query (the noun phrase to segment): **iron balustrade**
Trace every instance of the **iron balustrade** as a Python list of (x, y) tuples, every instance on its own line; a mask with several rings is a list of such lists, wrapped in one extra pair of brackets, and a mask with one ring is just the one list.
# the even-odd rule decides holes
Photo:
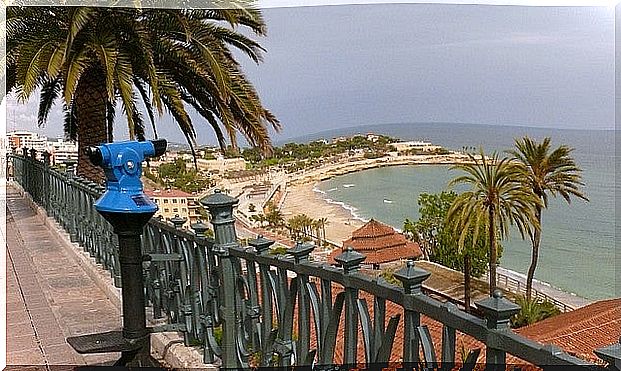
[[(233, 211), (238, 200), (217, 191), (201, 201), (209, 210), (215, 238), (205, 237), (208, 226), (200, 221), (191, 225), (191, 230), (181, 229), (186, 219), (174, 218), (168, 222), (154, 217), (145, 228), (142, 238), (144, 258), (143, 270), (147, 303), (154, 319), (163, 321), (154, 331), (169, 330), (182, 332), (186, 346), (201, 346), (206, 364), (220, 363), (223, 368), (249, 368), (253, 366), (310, 366), (328, 368), (334, 365), (339, 337), (342, 341), (342, 364), (389, 365), (399, 324), (403, 320), (403, 345), (399, 352), (402, 366), (440, 367), (446, 370), (452, 369), (456, 361), (456, 333), (463, 333), (485, 344), (486, 369), (504, 371), (507, 353), (538, 366), (579, 366), (592, 370), (605, 368), (567, 354), (556, 347), (537, 343), (510, 331), (508, 322), (519, 307), (498, 294), (476, 303), (484, 318), (462, 311), (453, 304), (434, 299), (423, 292), (422, 283), (431, 275), (410, 261), (394, 274), (402, 288), (363, 274), (359, 270), (365, 256), (348, 248), (335, 259), (341, 267), (330, 266), (312, 260), (313, 244), (298, 243), (284, 255), (274, 255), (270, 247), (274, 242), (259, 236), (241, 247), (236, 236)], [(96, 261), (109, 271), (117, 287), (121, 287), (119, 264), (118, 243), (110, 225), (94, 210), (93, 203), (103, 192), (103, 187), (49, 165), (49, 155), (43, 154), (43, 161), (36, 160), (34, 151), (20, 155), (10, 155), (13, 177), (26, 193), (69, 233), (71, 240), (81, 245)], [(621, 344), (617, 343), (595, 352), (608, 365), (606, 369), (619, 371), (621, 362)], [(437, 357), (429, 329), (420, 322), (422, 314), (442, 324), (441, 354)], [(472, 352), (462, 367), (471, 370), (479, 352)], [(401, 313), (388, 317), (387, 304), (400, 306)]]

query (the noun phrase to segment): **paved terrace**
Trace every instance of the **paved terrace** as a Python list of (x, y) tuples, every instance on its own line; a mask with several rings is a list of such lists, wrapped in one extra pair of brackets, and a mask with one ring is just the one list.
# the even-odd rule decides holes
[[(8, 368), (22, 369), (26, 366), (34, 366), (38, 369), (61, 365), (112, 365), (120, 356), (120, 352), (94, 355), (79, 355), (66, 342), (66, 337), (120, 329), (122, 324), (119, 291), (105, 280), (105, 272), (91, 264), (87, 254), (82, 254), (61, 235), (49, 219), (33, 210), (30, 203), (13, 186), (6, 186), (6, 241), (7, 245), (6, 260), (6, 323), (6, 362)], [(152, 355), (164, 364), (184, 367), (197, 365), (191, 350), (182, 346), (173, 333), (152, 335)], [(167, 363), (159, 358), (159, 354), (165, 354)]]
[(65, 337), (116, 329), (121, 326), (121, 315), (119, 309), (80, 265), (72, 253), (65, 248), (57, 233), (31, 208), (26, 200), (13, 187), (7, 187), (7, 218), (6, 229), (7, 249), (6, 260), (7, 284), (6, 288), (7, 302), (7, 366), (40, 365), (106, 365), (118, 358), (119, 354), (79, 355), (66, 342)]

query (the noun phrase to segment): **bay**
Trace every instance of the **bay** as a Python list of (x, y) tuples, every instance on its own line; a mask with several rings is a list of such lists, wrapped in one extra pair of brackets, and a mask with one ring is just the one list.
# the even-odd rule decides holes
[[(615, 252), (615, 162), (614, 131), (570, 130), (454, 124), (401, 124), (359, 127), (337, 132), (321, 133), (315, 137), (328, 139), (332, 136), (372, 133), (388, 134), (405, 140), (424, 139), (457, 151), (465, 147), (483, 147), (487, 153), (509, 149), (513, 144), (513, 138), (525, 135), (540, 139), (546, 136), (551, 137), (553, 146), (565, 144), (575, 148), (573, 155), (583, 170), (583, 178), (589, 203), (575, 198), (569, 206), (563, 199), (551, 199), (549, 207), (544, 213), (541, 255), (535, 277), (566, 291), (575, 293), (588, 299), (602, 299), (621, 295), (615, 284), (615, 260), (620, 257)], [(420, 193), (435, 193), (446, 189), (448, 181), (461, 173), (447, 166), (421, 165), (378, 168), (337, 177), (320, 183), (317, 188), (327, 193), (325, 197), (350, 205), (354, 217), (365, 219), (375, 218), (401, 230), (405, 218), (415, 220), (419, 218), (417, 200)], [(501, 260), (501, 266), (525, 274), (530, 263), (530, 243), (523, 240), (515, 229), (504, 243), (504, 253)]]

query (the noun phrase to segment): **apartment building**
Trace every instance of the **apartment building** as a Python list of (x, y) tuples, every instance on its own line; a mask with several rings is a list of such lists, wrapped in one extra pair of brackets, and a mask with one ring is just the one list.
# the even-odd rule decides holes
[(8, 145), (13, 152), (17, 151), (21, 151), (22, 148), (26, 148), (30, 149), (34, 148), (37, 152), (37, 158), (41, 159), (40, 155), (43, 151), (47, 150), (47, 138), (36, 133), (21, 130), (19, 131), (13, 131), (7, 133)]
[(78, 158), (78, 148), (77, 143), (72, 141), (68, 141), (61, 139), (57, 139), (53, 141), (48, 141), (48, 145), (47, 148), (51, 155), (51, 164), (69, 163), (73, 163), (77, 162)]
[(149, 190), (145, 189), (144, 193), (148, 196), (155, 202), (159, 209), (155, 215), (156, 216), (161, 216), (166, 220), (173, 218), (177, 215), (182, 218), (186, 218), (186, 222), (183, 227), (188, 228), (192, 224), (197, 222), (201, 217), (200, 210), (201, 206), (197, 198), (193, 195), (176, 189), (154, 190)]

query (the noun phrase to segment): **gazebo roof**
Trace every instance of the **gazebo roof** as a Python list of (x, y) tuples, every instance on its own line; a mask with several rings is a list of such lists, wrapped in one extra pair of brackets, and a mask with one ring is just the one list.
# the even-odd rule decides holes
[[(391, 227), (378, 221), (372, 219), (360, 228), (352, 232), (352, 237), (343, 242), (343, 248), (351, 246), (355, 250), (363, 254), (367, 257), (362, 264), (379, 264), (409, 258), (419, 258), (422, 254), (419, 245), (406, 239), (403, 235), (398, 233)], [(343, 249), (336, 249), (328, 256), (328, 263), (335, 264), (334, 257), (341, 253)]]

